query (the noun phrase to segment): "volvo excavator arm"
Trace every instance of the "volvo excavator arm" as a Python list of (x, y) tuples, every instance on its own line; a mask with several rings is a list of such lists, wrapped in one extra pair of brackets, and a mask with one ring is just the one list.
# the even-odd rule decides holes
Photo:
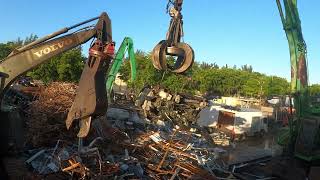
[[(110, 62), (113, 57), (114, 49), (114, 44), (112, 40), (111, 21), (106, 13), (102, 13), (99, 17), (93, 18), (70, 27), (62, 29), (29, 44), (14, 51), (6, 58), (0, 62), (0, 100), (1, 100), (4, 92), (17, 77), (47, 61), (51, 58), (84, 43), (93, 38), (96, 39), (89, 49), (89, 56), (81, 76), (79, 84), (79, 88), (73, 104), (68, 114), (66, 125), (69, 130), (74, 120), (80, 120), (80, 130), (78, 136), (80, 137), (84, 137), (89, 133), (91, 117), (102, 115), (106, 112), (107, 106), (105, 82), (105, 74)], [(93, 21), (99, 19), (96, 25), (83, 28), (71, 34), (63, 35), (70, 30)]]
[[(86, 42), (92, 38), (97, 36), (102, 31), (101, 26), (103, 25), (107, 25), (108, 35), (110, 39), (112, 35), (111, 32), (110, 18), (104, 13), (99, 17), (93, 18), (89, 20), (83, 22), (70, 27), (64, 28), (56, 32), (44, 37), (25, 46), (15, 50), (7, 57), (0, 62), (0, 93), (2, 97), (3, 93), (15, 79), (26, 72), (31, 70), (53, 57), (69, 50)], [(86, 29), (70, 34), (61, 37), (55, 38), (58, 36), (68, 32), (70, 30), (82, 25), (90, 22), (97, 19), (99, 20), (95, 27)]]

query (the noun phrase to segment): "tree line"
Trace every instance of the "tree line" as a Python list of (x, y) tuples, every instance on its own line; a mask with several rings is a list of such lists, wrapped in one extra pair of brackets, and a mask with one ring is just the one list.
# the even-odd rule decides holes
[[(235, 66), (231, 68), (227, 65), (220, 67), (215, 63), (195, 62), (191, 69), (183, 74), (176, 74), (168, 71), (164, 72), (160, 72), (153, 67), (150, 55), (141, 51), (137, 51), (136, 55), (137, 67), (137, 78), (134, 82), (129, 82), (129, 86), (136, 91), (138, 91), (147, 84), (153, 86), (159, 84), (174, 92), (197, 93), (212, 95), (235, 96), (258, 97), (263, 97), (275, 95), (286, 95), (289, 91), (289, 82), (284, 78), (273, 76), (269, 76), (256, 72), (254, 72), (252, 66), (248, 65), (244, 65), (239, 68)], [(120, 71), (124, 80), (130, 80), (130, 65), (129, 61), (125, 61), (123, 66)]]
[[(136, 51), (137, 77), (135, 81), (130, 82), (130, 62), (125, 60), (120, 72), (122, 75), (122, 79), (127, 80), (130, 88), (137, 93), (146, 85), (154, 86), (157, 85), (163, 86), (173, 92), (180, 92), (196, 94), (231, 96), (260, 97), (268, 97), (276, 95), (284, 95), (289, 94), (290, 86), (289, 82), (284, 78), (274, 76), (270, 76), (254, 71), (251, 65), (244, 65), (240, 67), (226, 65), (221, 67), (215, 63), (199, 62), (195, 62), (191, 69), (183, 74), (177, 74), (166, 71), (158, 71), (153, 67), (150, 54), (139, 50)], [(53, 58), (49, 60), (35, 69), (26, 74), (32, 78), (41, 80), (46, 83), (54, 81), (77, 82), (80, 78), (86, 57), (82, 53), (81, 47), (77, 47)], [(4, 43), (0, 43), (0, 59), (3, 59), (7, 56), (15, 49), (31, 42), (37, 39), (37, 35), (31, 35), (23, 40), (19, 39)], [(320, 94), (320, 85), (312, 85), (309, 92), (313, 95)], [(174, 60), (169, 58), (168, 61)]]

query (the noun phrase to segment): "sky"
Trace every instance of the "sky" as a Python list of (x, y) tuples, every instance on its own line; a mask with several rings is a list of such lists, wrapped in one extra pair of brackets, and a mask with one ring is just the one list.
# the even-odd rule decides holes
[[(238, 67), (245, 64), (249, 64), (253, 66), (254, 71), (286, 78), (290, 81), (290, 61), (289, 50), (286, 37), (284, 32), (275, 0), (184, 0), (183, 8), (184, 28), (184, 41), (191, 45), (195, 52), (196, 61), (214, 63), (214, 62), (221, 66), (227, 64), (232, 67), (234, 64)], [(0, 17), (2, 25), (0, 29), (0, 42), (4, 42), (17, 39), (19, 37), (23, 39), (33, 33), (40, 37), (99, 15), (103, 11), (107, 12), (112, 21), (113, 38), (118, 46), (127, 35), (133, 39), (135, 48), (148, 52), (161, 40), (165, 38), (170, 18), (166, 11), (166, 0), (71, 0), (39, 1), (41, 0), (0, 0)], [(308, 51), (309, 79), (311, 84), (320, 83), (320, 21), (319, 0), (298, 0), (298, 5), (304, 38), (306, 42)], [(84, 47), (84, 53), (87, 54), (88, 43)]]

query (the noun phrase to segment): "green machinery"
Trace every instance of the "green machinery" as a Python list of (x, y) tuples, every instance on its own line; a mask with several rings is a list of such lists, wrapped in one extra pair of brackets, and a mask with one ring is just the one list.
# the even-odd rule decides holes
[(132, 81), (135, 80), (136, 76), (136, 63), (132, 39), (128, 37), (125, 37), (116, 54), (112, 65), (108, 74), (108, 77), (106, 83), (107, 92), (109, 96), (112, 90), (113, 84), (115, 80), (117, 74), (121, 66), (123, 60), (127, 51), (128, 51), (128, 56), (130, 60), (131, 70), (131, 79)]
[[(295, 113), (291, 113), (289, 123), (289, 129), (280, 135), (277, 142), (282, 145), (287, 145), (291, 151), (297, 157), (307, 161), (311, 161), (316, 159), (320, 159), (319, 134), (319, 128), (320, 116), (313, 111), (310, 105), (310, 96), (308, 90), (308, 73), (306, 56), (307, 58), (307, 51), (306, 44), (303, 38), (300, 20), (297, 5), (297, 0), (283, 0), (283, 4), (281, 4), (280, 0), (277, 0), (278, 7), (284, 30), (285, 30), (290, 50), (291, 72), (291, 93), (294, 100), (294, 105)], [(284, 10), (281, 6), (284, 5)]]

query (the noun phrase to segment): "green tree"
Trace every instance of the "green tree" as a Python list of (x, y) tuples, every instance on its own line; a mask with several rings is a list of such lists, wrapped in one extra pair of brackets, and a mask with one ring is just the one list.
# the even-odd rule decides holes
[[(182, 75), (166, 72), (159, 71), (154, 68), (149, 54), (144, 53), (141, 51), (136, 51), (137, 71), (137, 78), (134, 82), (130, 82), (129, 86), (133, 88), (138, 93), (144, 85), (157, 85), (159, 84), (174, 92), (185, 92), (194, 93), (198, 91), (204, 94), (209, 94), (229, 96), (239, 96), (260, 97), (262, 98), (271, 95), (280, 95), (287, 94), (289, 86), (289, 84), (286, 79), (274, 76), (269, 76), (257, 72), (253, 72), (252, 65), (245, 65), (238, 69), (234, 67), (230, 68), (226, 65), (219, 69), (216, 64), (202, 62), (202, 63), (195, 62), (190, 70)], [(122, 75), (122, 79), (126, 80), (130, 80), (130, 63), (125, 60), (123, 67), (119, 70)], [(169, 57), (168, 61), (173, 61)]]
[(32, 42), (38, 38), (36, 35), (32, 34), (30, 36), (26, 37), (24, 41), (19, 38), (15, 39), (17, 40), (7, 42), (5, 43), (0, 43), (0, 60), (4, 59), (6, 57), (15, 49), (27, 44), (31, 42)]
[(203, 69), (219, 69), (219, 66), (215, 63), (211, 63), (203, 62), (200, 64), (200, 68)]
[(10, 42), (6, 43), (0, 43), (0, 60), (1, 60), (8, 56), (10, 53), (14, 48), (14, 44), (12, 42), (8, 43)]
[(253, 69), (251, 65), (250, 65), (244, 64), (246, 65), (241, 66), (241, 70), (244, 71), (246, 71), (252, 73), (253, 71)]
[[(137, 50), (135, 54), (136, 60), (137, 76), (135, 81), (133, 82), (129, 82), (128, 85), (130, 87), (137, 92), (139, 92), (143, 86), (144, 87), (146, 84), (150, 85), (154, 85), (158, 84), (161, 80), (163, 75), (160, 71), (158, 71), (154, 68), (152, 63), (151, 61), (150, 54), (147, 54), (139, 50)], [(131, 70), (129, 61), (124, 61), (124, 63), (118, 72), (122, 74), (122, 79), (128, 81), (130, 78)]]
[(310, 86), (309, 89), (311, 95), (320, 95), (320, 84), (314, 84)]
[(284, 95), (289, 93), (290, 86), (289, 82), (286, 79), (274, 76), (270, 76), (272, 77), (268, 77), (268, 96), (277, 95)]
[(31, 36), (26, 37), (24, 41), (23, 40), (23, 45), (26, 45), (38, 39), (38, 36), (34, 34), (29, 35)]

